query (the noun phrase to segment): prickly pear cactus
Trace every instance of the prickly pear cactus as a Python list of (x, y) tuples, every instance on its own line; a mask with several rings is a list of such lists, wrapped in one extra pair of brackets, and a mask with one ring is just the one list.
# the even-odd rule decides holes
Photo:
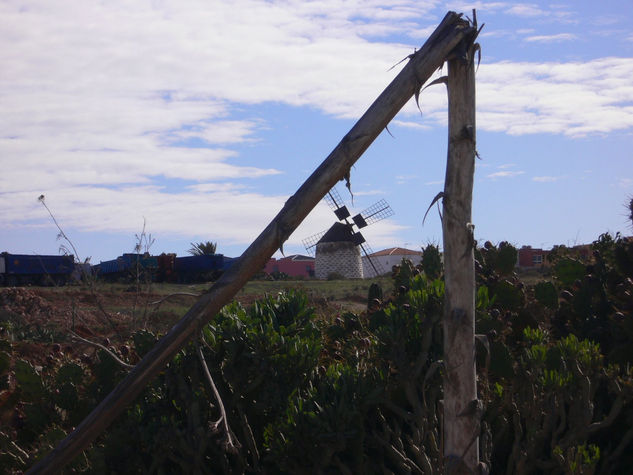
[(367, 308), (368, 314), (378, 309), (382, 305), (383, 297), (383, 292), (382, 288), (379, 284), (374, 282), (370, 286), (368, 291), (367, 304)]
[(443, 271), (442, 257), (438, 246), (434, 244), (428, 244), (423, 250), (421, 263), (424, 273), (431, 279), (437, 279), (442, 275)]

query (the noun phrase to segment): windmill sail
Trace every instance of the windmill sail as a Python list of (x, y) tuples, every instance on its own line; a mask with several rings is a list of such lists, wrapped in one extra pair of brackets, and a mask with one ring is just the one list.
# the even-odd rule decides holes
[(366, 243), (361, 244), (361, 248), (368, 262), (376, 277), (385, 274), (385, 270), (378, 260), (372, 258), (371, 255), (374, 253), (370, 246)]
[[(341, 197), (336, 188), (332, 188), (324, 198), (328, 205), (334, 212), (338, 220), (342, 223), (348, 226), (352, 236), (352, 242), (361, 249), (374, 275), (378, 276), (385, 273), (379, 262), (371, 257), (373, 252), (367, 243), (364, 237), (359, 231), (367, 226), (392, 216), (394, 212), (387, 202), (383, 199), (352, 217), (349, 209), (345, 206)], [(308, 253), (313, 256), (315, 255), (316, 247), (319, 242), (325, 235), (328, 231), (323, 231), (307, 238), (302, 241), (305, 248)]]
[(323, 231), (302, 240), (304, 246), (309, 255), (314, 257), (315, 253), (316, 246), (320, 239), (324, 236), (327, 231)]
[(333, 211), (337, 211), (336, 210), (344, 207), (343, 201), (341, 197), (336, 188), (332, 188), (325, 196), (324, 199)]
[(382, 199), (352, 218), (357, 227), (360, 229), (394, 215), (394, 213), (392, 209), (384, 199)]

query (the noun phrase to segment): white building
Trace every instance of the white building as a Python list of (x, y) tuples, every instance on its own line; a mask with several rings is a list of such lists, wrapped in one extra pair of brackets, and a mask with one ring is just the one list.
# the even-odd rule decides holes
[[(386, 273), (390, 273), (394, 265), (399, 265), (403, 258), (411, 261), (415, 265), (421, 264), (422, 255), (422, 251), (416, 251), (403, 248), (395, 247), (376, 252), (370, 255), (372, 261), (379, 264)], [(375, 274), (367, 258), (364, 255), (362, 259), (363, 265), (363, 274), (366, 276), (371, 277), (375, 275)]]

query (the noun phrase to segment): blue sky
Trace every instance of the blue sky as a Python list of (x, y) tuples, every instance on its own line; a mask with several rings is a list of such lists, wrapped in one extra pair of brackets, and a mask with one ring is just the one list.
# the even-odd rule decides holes
[[(59, 2), (6, 0), (0, 4), (0, 157), (3, 173), (0, 182), (0, 252), (56, 254), (61, 243), (47, 211), (36, 199), (42, 195), (83, 258), (98, 262), (131, 251), (144, 224), (155, 240), (150, 251), (186, 254), (190, 242), (212, 240), (225, 255), (238, 256), (280, 210), (284, 202), (322, 161), (402, 67), (389, 68), (422, 45), (449, 9), (470, 15), (473, 7), (485, 26), (479, 39), (483, 55), (477, 75), (477, 145), (481, 158), (476, 167), (473, 220), (477, 239), (540, 247), (591, 242), (604, 232), (632, 234), (624, 203), (633, 193), (633, 3), (626, 1), (513, 2), (371, 1), (176, 1), (100, 2), (85, 0)], [(389, 125), (393, 137), (384, 131), (351, 171), (354, 210), (361, 210), (384, 198), (396, 214), (364, 232), (373, 250), (396, 246), (415, 248), (441, 241), (441, 223), (435, 211), (421, 224), (425, 210), (443, 186), (446, 157), (446, 90), (438, 85), (421, 93), (421, 113), (411, 101)], [(285, 253), (303, 253), (302, 240), (332, 224), (334, 215), (324, 203), (316, 208), (284, 246)], [(352, 205), (342, 183), (338, 191)]]

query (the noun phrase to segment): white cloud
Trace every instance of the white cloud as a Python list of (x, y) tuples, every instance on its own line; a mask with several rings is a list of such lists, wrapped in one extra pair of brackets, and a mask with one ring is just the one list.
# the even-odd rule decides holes
[(548, 133), (578, 136), (633, 128), (633, 86), (628, 78), (633, 74), (633, 58), (619, 58), (611, 57), (584, 62), (560, 63), (529, 63), (501, 62), (481, 66), (478, 75), (478, 127), (487, 130), (500, 131), (517, 135), (535, 133)]
[(623, 18), (621, 16), (613, 15), (600, 15), (592, 19), (592, 24), (600, 26), (607, 26), (611, 27), (622, 22)]
[(533, 42), (546, 43), (566, 41), (576, 40), (578, 38), (576, 35), (568, 33), (560, 33), (553, 35), (538, 35), (526, 37), (524, 41)]
[(516, 4), (506, 10), (506, 13), (513, 15), (524, 17), (535, 17), (544, 16), (546, 13), (546, 11), (542, 9), (537, 5), (533, 4)]
[(380, 249), (393, 246), (394, 240), (394, 236), (397, 236), (401, 231), (411, 228), (408, 226), (403, 226), (394, 222), (393, 220), (386, 219), (362, 229), (362, 234), (366, 239), (369, 246), (374, 250)]
[[(152, 229), (193, 234), (212, 222), (221, 222), (225, 239), (244, 243), (283, 202), (282, 197), (250, 192), (244, 181), (281, 173), (271, 165), (243, 166), (235, 145), (262, 140), (259, 134), (270, 125), (247, 106), (274, 103), (315, 109), (336, 117), (357, 118), (398, 72), (388, 67), (412, 52), (412, 46), (376, 40), (399, 32), (417, 40), (429, 34), (440, 18), (433, 15), (439, 1), (396, 0), (385, 6), (381, 0), (264, 2), (244, 0), (234, 2), (172, 1), (146, 3), (78, 1), (52, 2), (33, 0), (26, 8), (22, 2), (11, 0), (0, 3), (0, 104), (0, 156), (4, 166), (0, 192), (7, 203), (0, 212), (2, 222), (31, 224), (47, 217), (33, 209), (33, 199), (42, 192), (55, 199), (57, 208), (67, 211), (72, 226), (89, 230), (136, 231), (141, 216), (146, 216)], [(478, 128), (512, 134), (549, 133), (573, 136), (633, 128), (633, 58), (605, 58), (579, 63), (483, 63), (478, 72)], [(394, 122), (397, 126), (423, 129), (446, 124), (446, 88), (425, 89), (420, 98), (423, 117), (412, 100)], [(480, 7), (531, 17), (548, 14), (533, 4), (482, 3)], [(175, 193), (163, 187), (167, 180), (183, 180), (182, 189)], [(174, 146), (197, 140), (205, 149)], [(216, 203), (230, 203), (235, 212), (219, 211)], [(243, 212), (239, 223), (232, 217)]]
[[(477, 125), (478, 129), (518, 135), (542, 133), (560, 134), (572, 137), (606, 133), (633, 128), (633, 85), (628, 78), (633, 77), (633, 58), (608, 57), (582, 62), (517, 62), (505, 61), (485, 64), (485, 57), (477, 73)], [(446, 125), (446, 90), (441, 87), (433, 87), (423, 91), (420, 96), (423, 125)], [(398, 117), (398, 126), (414, 127), (404, 116), (419, 117), (420, 113), (412, 100)]]
[(559, 180), (560, 178), (561, 177), (549, 176), (534, 176), (532, 179), (533, 181), (543, 183), (551, 182), (555, 182)]
[[(133, 186), (116, 189), (86, 186), (83, 194), (78, 194), (75, 188), (56, 189), (54, 193), (45, 194), (47, 204), (64, 228), (106, 233), (121, 233), (131, 235), (138, 232), (145, 219), (147, 231), (159, 236), (172, 235), (184, 237), (212, 235), (214, 240), (233, 246), (250, 244), (282, 208), (287, 196), (268, 196), (243, 190), (228, 189), (220, 187), (206, 189), (202, 187), (177, 193), (170, 193), (158, 186)], [(37, 200), (37, 195), (30, 192), (21, 192), (3, 195), (6, 206), (2, 217), (14, 226), (37, 229), (51, 222), (47, 212)], [(302, 246), (301, 239), (328, 228), (333, 223), (333, 212), (322, 202), (287, 241), (287, 245)], [(393, 223), (382, 230), (384, 234), (397, 230), (399, 226)]]
[(514, 3), (511, 7), (505, 10), (504, 13), (515, 16), (527, 19), (538, 19), (542, 21), (554, 21), (558, 23), (577, 23), (576, 14), (570, 10), (566, 5), (556, 4), (547, 4), (541, 5), (533, 3)]
[(428, 130), (432, 128), (433, 127), (429, 124), (422, 123), (418, 122), (398, 120), (394, 119), (391, 123), (390, 125), (393, 124), (393, 125), (402, 127), (407, 128), (424, 130)]
[(622, 187), (623, 188), (630, 188), (632, 185), (633, 187), (633, 179), (631, 178), (620, 178), (618, 181), (618, 186)]
[(384, 190), (380, 190), (374, 189), (374, 190), (354, 191), (353, 194), (356, 197), (367, 196), (384, 195), (385, 191)]
[(478, 37), (479, 39), (486, 38), (504, 38), (513, 37), (515, 33), (514, 31), (505, 30), (497, 29), (498, 30), (488, 31), (482, 31)]
[(495, 172), (486, 176), (487, 178), (491, 179), (508, 178), (512, 178), (521, 175), (525, 173), (524, 171), (498, 171), (500, 172)]
[(250, 137), (254, 134), (256, 125), (254, 121), (245, 121), (227, 120), (225, 121), (215, 121), (208, 124), (201, 123), (193, 127), (187, 129), (183, 129), (173, 132), (172, 137), (175, 142), (188, 139), (199, 139), (209, 144), (223, 144), (242, 143), (255, 140)]
[(402, 175), (398, 175), (395, 177), (397, 185), (398, 184), (405, 184), (413, 180), (417, 180), (418, 176), (414, 174), (400, 174)]
[(466, 12), (470, 16), (471, 11), (474, 9), (478, 12), (482, 11), (489, 12), (494, 12), (505, 9), (507, 8), (508, 4), (507, 2), (498, 2), (478, 1), (473, 2), (449, 2), (447, 6), (450, 10), (461, 12)]
[[(163, 2), (149, 6), (116, 1), (105, 4), (75, 1), (52, 8), (45, 2), (35, 2), (26, 10), (17, 2), (4, 2), (0, 7), (3, 74), (0, 83), (3, 113), (0, 117), (0, 151), (5, 160), (20, 161), (4, 178), (1, 191), (53, 189), (67, 186), (91, 184), (151, 183), (154, 176), (199, 181), (259, 177), (279, 172), (269, 168), (242, 167), (230, 162), (236, 152), (220, 147), (257, 139), (255, 133), (267, 125), (255, 118), (237, 119), (230, 116), (236, 105), (279, 101), (289, 105), (322, 107), (327, 113), (355, 118), (394, 73), (386, 71), (391, 60), (409, 52), (397, 44), (369, 44), (362, 35), (412, 28), (411, 20), (434, 4), (414, 6), (402, 1), (383, 8), (378, 2), (318, 3), (290, 2), (282, 6), (269, 3), (245, 1), (229, 4), (201, 2)], [(196, 139), (211, 146), (206, 149), (175, 148), (167, 145)]]

